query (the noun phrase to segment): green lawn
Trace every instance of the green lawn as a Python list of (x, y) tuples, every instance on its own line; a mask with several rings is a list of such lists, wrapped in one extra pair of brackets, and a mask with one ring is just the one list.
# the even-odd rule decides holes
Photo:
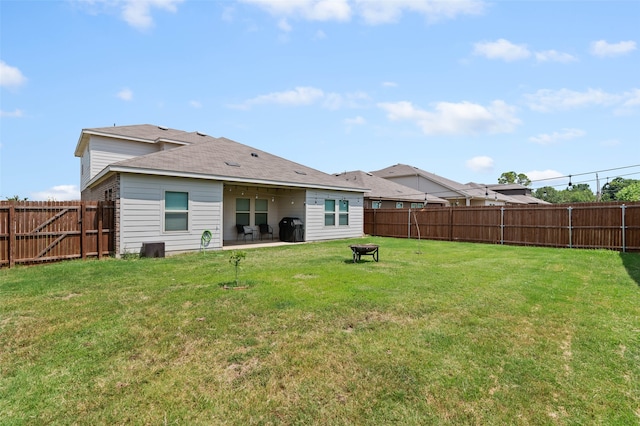
[[(556, 249), (377, 238), (370, 238), (247, 250), (238, 274), (241, 289), (223, 289), (236, 281), (229, 251), (191, 254), (162, 259), (79, 261), (0, 270), (0, 424), (321, 424), (325, 425), (442, 424), (505, 425), (636, 424), (640, 423), (640, 255), (603, 251)], [(352, 263), (348, 244), (367, 241), (381, 245), (379, 263), (367, 256), (358, 264)]]

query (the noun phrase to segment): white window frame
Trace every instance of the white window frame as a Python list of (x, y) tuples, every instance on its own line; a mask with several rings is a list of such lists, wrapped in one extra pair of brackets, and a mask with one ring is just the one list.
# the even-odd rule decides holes
[[(164, 190), (164, 196), (162, 201), (163, 205), (163, 233), (189, 233), (191, 228), (191, 205), (190, 194), (188, 191), (178, 190)], [(181, 210), (167, 209), (166, 203), (167, 199), (167, 193), (177, 193), (186, 194), (187, 198), (187, 210)], [(186, 214), (186, 229), (171, 230), (167, 230), (167, 214), (178, 213)]]

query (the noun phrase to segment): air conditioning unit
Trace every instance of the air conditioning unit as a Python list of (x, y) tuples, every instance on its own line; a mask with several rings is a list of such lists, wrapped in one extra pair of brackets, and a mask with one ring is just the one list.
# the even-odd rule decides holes
[(143, 243), (141, 251), (141, 257), (158, 258), (165, 258), (165, 242), (154, 242), (152, 243)]

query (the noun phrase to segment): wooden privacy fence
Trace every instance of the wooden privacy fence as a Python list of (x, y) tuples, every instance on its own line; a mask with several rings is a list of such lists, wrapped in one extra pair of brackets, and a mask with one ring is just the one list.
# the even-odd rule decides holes
[(113, 252), (114, 244), (115, 213), (114, 202), (83, 202), (79, 201), (59, 202), (27, 202), (1, 201), (0, 206), (0, 267), (11, 267), (17, 264), (29, 264), (67, 259), (94, 257), (100, 258)]
[(381, 236), (520, 245), (579, 248), (599, 248), (623, 251), (640, 251), (640, 203), (584, 203), (586, 204), (531, 206), (437, 207), (414, 210), (366, 209), (364, 229), (366, 234)]

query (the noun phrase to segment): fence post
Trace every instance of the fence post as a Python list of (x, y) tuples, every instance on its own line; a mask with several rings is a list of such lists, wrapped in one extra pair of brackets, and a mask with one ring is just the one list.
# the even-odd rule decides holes
[(82, 202), (79, 210), (80, 218), (79, 217), (80, 225), (80, 233), (81, 235), (80, 240), (80, 244), (81, 258), (84, 260), (87, 256), (87, 231), (85, 221), (86, 223), (86, 203)]
[(96, 216), (97, 214), (97, 234), (96, 247), (98, 254), (98, 259), (102, 259), (102, 254), (103, 224), (103, 214), (105, 206), (104, 201), (99, 201), (97, 207)]
[(625, 204), (621, 204), (622, 220), (622, 224), (621, 228), (622, 238), (622, 252), (626, 252), (626, 241), (625, 236), (626, 232), (625, 217), (626, 208)]
[(408, 209), (408, 239), (411, 239), (411, 209)]
[(501, 207), (500, 212), (501, 210), (500, 229), (500, 244), (503, 245), (504, 243), (504, 214), (505, 208), (503, 207)]
[(16, 223), (15, 206), (13, 202), (9, 205), (8, 222), (8, 235), (8, 260), (9, 268), (15, 266), (15, 260), (16, 238)]
[(572, 206), (568, 207), (568, 222), (569, 240), (569, 248), (572, 248)]

